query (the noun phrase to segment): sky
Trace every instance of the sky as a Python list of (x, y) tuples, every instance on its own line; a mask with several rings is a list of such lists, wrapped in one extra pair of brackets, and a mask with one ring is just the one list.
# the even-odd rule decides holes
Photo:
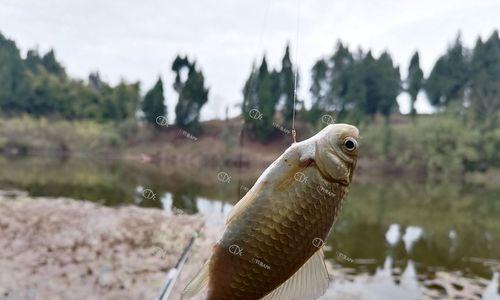
[[(100, 0), (0, 0), (0, 32), (15, 41), (24, 55), (29, 48), (38, 48), (42, 53), (54, 47), (57, 56), (71, 76), (85, 79), (91, 71), (99, 71), (103, 79), (114, 84), (121, 80), (140, 81), (143, 93), (152, 87), (160, 75), (163, 81), (170, 117), (172, 117), (177, 98), (172, 86), (174, 75), (170, 68), (176, 54), (189, 55), (203, 72), (210, 91), (209, 101), (202, 111), (202, 119), (224, 118), (227, 106), (231, 117), (239, 113), (238, 105), (242, 100), (242, 87), (249, 75), (253, 61), (260, 61), (263, 54), (267, 55), (269, 64), (273, 67), (279, 66), (287, 42), (291, 42), (292, 60), (300, 67), (299, 97), (310, 105), (310, 69), (319, 58), (331, 55), (339, 38), (352, 48), (372, 49), (376, 56), (387, 49), (400, 69), (404, 79), (411, 55), (418, 49), (425, 76), (429, 73), (434, 63), (460, 32), (465, 45), (472, 47), (478, 37), (486, 38), (496, 29), (500, 29), (500, 0), (422, 0), (418, 1), (386, 0), (363, 0), (351, 1), (329, 0), (205, 0), (201, 1), (179, 0), (122, 0), (118, 1)], [(432, 109), (426, 102), (425, 95), (421, 93), (417, 102), (418, 112), (428, 112)], [(403, 93), (398, 100), (402, 113), (408, 112), (408, 97)]]

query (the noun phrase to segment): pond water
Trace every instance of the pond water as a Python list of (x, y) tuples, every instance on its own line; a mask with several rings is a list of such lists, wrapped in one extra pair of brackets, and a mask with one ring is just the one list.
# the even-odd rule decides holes
[[(333, 273), (331, 285), (325, 299), (412, 299), (454, 297), (500, 299), (499, 286), (500, 258), (500, 190), (462, 183), (444, 182), (431, 184), (391, 178), (374, 181), (359, 180), (354, 183), (332, 234), (326, 242), (326, 256)], [(0, 189), (18, 189), (26, 191), (33, 196), (67, 197), (94, 201), (108, 206), (135, 205), (191, 214), (200, 213), (208, 216), (220, 213), (227, 214), (235, 203), (252, 185), (258, 175), (258, 171), (248, 174), (244, 169), (238, 177), (238, 170), (170, 167), (114, 160), (68, 159), (55, 159), (39, 157), (17, 158), (0, 156)]]

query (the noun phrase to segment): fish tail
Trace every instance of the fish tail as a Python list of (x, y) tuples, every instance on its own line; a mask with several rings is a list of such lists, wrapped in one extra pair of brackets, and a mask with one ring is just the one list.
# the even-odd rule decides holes
[(185, 299), (189, 299), (195, 296), (196, 295), (207, 285), (209, 277), (209, 259), (204, 265), (197, 275), (190, 281), (183, 291), (181, 295), (181, 300)]

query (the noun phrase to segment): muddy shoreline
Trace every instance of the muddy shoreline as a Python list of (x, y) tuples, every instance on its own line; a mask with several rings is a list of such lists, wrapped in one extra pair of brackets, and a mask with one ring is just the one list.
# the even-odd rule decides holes
[[(25, 193), (9, 193), (1, 192), (0, 197), (0, 294), (0, 299), (154, 299), (158, 294), (168, 271), (174, 266), (195, 230), (202, 224), (202, 216), (173, 215), (157, 209), (150, 209), (131, 206), (112, 208), (102, 206), (90, 202), (61, 198), (28, 197)], [(193, 249), (193, 257), (198, 257), (196, 252), (205, 248), (198, 245), (212, 243), (203, 233), (198, 238), (197, 244)]]

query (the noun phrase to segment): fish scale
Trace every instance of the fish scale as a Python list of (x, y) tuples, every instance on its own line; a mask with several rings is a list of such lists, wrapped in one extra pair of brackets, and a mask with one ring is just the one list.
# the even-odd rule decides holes
[[(209, 285), (215, 287), (209, 289), (208, 300), (259, 299), (275, 289), (295, 273), (319, 248), (312, 244), (315, 237), (324, 240), (332, 227), (335, 217), (339, 211), (342, 200), (347, 190), (345, 186), (329, 182), (322, 177), (316, 166), (313, 164), (300, 171), (307, 177), (306, 182), (295, 181), (293, 176), (283, 183), (274, 188), (281, 190), (269, 196), (263, 195), (236, 220), (230, 224), (214, 253), (210, 265), (210, 278)], [(241, 249), (240, 253), (234, 254), (229, 251), (230, 247), (234, 245)], [(260, 261), (264, 266), (259, 265), (256, 260)]]

